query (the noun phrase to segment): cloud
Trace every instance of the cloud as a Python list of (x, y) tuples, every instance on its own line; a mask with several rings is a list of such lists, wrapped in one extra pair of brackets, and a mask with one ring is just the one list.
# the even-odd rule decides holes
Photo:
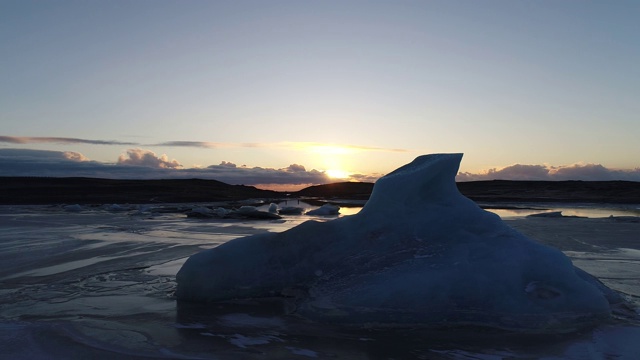
[[(130, 149), (114, 163), (92, 161), (81, 153), (70, 152), (24, 149), (0, 149), (0, 175), (5, 176), (91, 177), (121, 179), (167, 179), (190, 178), (213, 179), (231, 184), (260, 185), (264, 188), (272, 188), (279, 187), (285, 191), (304, 186), (336, 182), (324, 172), (313, 169), (308, 171), (303, 165), (295, 163), (279, 169), (237, 165), (233, 162), (223, 161), (219, 164), (201, 168), (183, 168), (177, 160), (170, 160), (167, 155), (159, 156), (149, 150), (137, 149)], [(640, 168), (629, 170), (620, 170), (610, 169), (598, 164), (575, 164), (566, 166), (530, 165), (516, 164), (499, 169), (495, 168), (478, 174), (460, 172), (457, 177), (458, 181), (505, 179), (512, 180), (616, 180), (640, 181)], [(349, 180), (367, 182), (375, 182), (382, 174), (351, 174)]]
[(69, 160), (74, 161), (82, 162), (85, 161), (89, 161), (89, 158), (85, 157), (83, 154), (76, 152), (69, 151), (65, 151), (64, 153), (63, 151), (63, 157)]
[(127, 142), (114, 141), (92, 140), (75, 138), (57, 137), (24, 137), (4, 136), (0, 136), (0, 142), (18, 144), (43, 143), (75, 144), (109, 145), (121, 145), (134, 146), (139, 144)]
[(285, 142), (263, 143), (237, 143), (217, 142), (195, 141), (173, 140), (151, 144), (144, 145), (137, 143), (112, 140), (104, 140), (86, 139), (66, 137), (32, 137), (0, 136), (0, 143), (22, 144), (45, 143), (70, 144), (109, 145), (141, 146), (160, 147), (186, 147), (210, 149), (223, 148), (260, 148), (291, 149), (307, 151), (319, 153), (348, 153), (364, 151), (387, 152), (408, 152), (409, 150), (397, 148), (388, 148), (345, 144), (347, 145), (312, 142)]
[(627, 180), (625, 181), (640, 181), (640, 168), (629, 170), (622, 170), (610, 169), (598, 164), (576, 164), (556, 167), (545, 165), (528, 165), (516, 164), (500, 169), (493, 168), (478, 174), (466, 172), (461, 172), (457, 175), (456, 180), (461, 181), (500, 180), (543, 180), (550, 181), (573, 180), (596, 181)]
[(372, 183), (376, 181), (383, 176), (384, 176), (384, 174), (374, 173), (372, 174), (350, 174), (349, 176), (349, 180), (353, 181), (362, 182), (370, 182)]
[(236, 164), (229, 162), (223, 161), (218, 165), (222, 167), (236, 168), (237, 166)]
[(206, 148), (275, 148), (286, 149), (305, 150), (315, 152), (345, 152), (368, 151), (391, 152), (405, 152), (410, 151), (405, 149), (376, 147), (355, 145), (349, 145), (331, 144), (315, 142), (285, 142), (263, 143), (235, 143), (213, 142), (189, 141), (167, 141), (164, 142), (146, 145), (150, 146), (185, 147)]
[(88, 161), (89, 159), (80, 153), (68, 151), (64, 152), (43, 150), (23, 149), (0, 149), (0, 158), (9, 158), (17, 160), (46, 162), (67, 161), (65, 160), (74, 161)]
[(599, 164), (573, 164), (575, 165), (551, 169), (550, 173), (553, 178), (559, 180), (569, 180), (578, 179), (587, 180), (592, 179), (603, 180), (617, 180), (640, 181), (640, 167), (632, 170), (617, 170), (609, 169)]
[(224, 144), (220, 143), (209, 142), (191, 141), (168, 141), (160, 143), (148, 145), (149, 146), (156, 146), (179, 147), (186, 147), (207, 148), (212, 148), (229, 147)]
[(213, 142), (191, 141), (168, 141), (164, 142), (146, 145), (149, 146), (155, 146), (178, 147), (184, 147), (207, 148), (242, 148), (275, 147), (281, 147), (280, 143), (235, 143)]
[(292, 164), (287, 167), (286, 169), (287, 171), (292, 172), (305, 172), (306, 170), (304, 166), (302, 165), (296, 164)]
[(307, 171), (304, 166), (297, 164), (292, 164), (285, 168), (278, 169), (257, 167), (249, 167), (243, 166), (239, 167), (232, 163), (223, 161), (220, 165), (214, 165), (210, 166), (205, 169), (193, 169), (201, 174), (227, 183), (252, 185), (261, 184), (322, 184), (331, 182), (331, 179), (323, 172), (314, 169)]
[(50, 177), (113, 177), (112, 166), (90, 160), (82, 154), (75, 152), (70, 152), (24, 149), (0, 149), (0, 173), (4, 176), (27, 176)]
[(165, 179), (190, 178), (213, 179), (231, 184), (243, 184), (247, 185), (270, 184), (286, 185), (293, 184), (320, 184), (333, 182), (324, 172), (316, 170), (306, 170), (304, 166), (297, 164), (292, 164), (285, 168), (278, 169), (257, 167), (238, 166), (231, 162), (223, 161), (218, 165), (214, 165), (204, 168), (192, 168), (184, 169), (177, 160), (170, 160), (166, 155), (158, 156), (151, 151), (140, 149), (131, 149), (121, 155), (116, 163), (104, 163), (89, 160), (81, 153), (55, 151), (22, 149), (0, 149), (0, 173), (4, 176), (73, 177), (89, 177), (123, 179)]
[(167, 169), (165, 168), (174, 169), (181, 168), (182, 166), (177, 160), (171, 160), (164, 154), (158, 157), (152, 152), (148, 150), (138, 149), (128, 149), (126, 155), (124, 154), (120, 155), (117, 162), (118, 165), (132, 165), (145, 167)]

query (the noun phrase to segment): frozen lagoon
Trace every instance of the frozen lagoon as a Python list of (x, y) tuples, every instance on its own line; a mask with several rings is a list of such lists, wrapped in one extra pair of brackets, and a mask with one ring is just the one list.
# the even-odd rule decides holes
[[(317, 324), (282, 314), (277, 303), (265, 304), (250, 302), (220, 305), (214, 308), (195, 304), (177, 307), (173, 296), (176, 273), (189, 255), (239, 237), (268, 231), (281, 232), (308, 220), (308, 216), (289, 216), (273, 221), (211, 220), (190, 219), (178, 212), (171, 212), (175, 205), (137, 210), (111, 211), (95, 207), (72, 213), (57, 206), (0, 206), (0, 282), (0, 353), (9, 358), (25, 359), (94, 358), (152, 358), (247, 359), (318, 358), (371, 359), (404, 358), (452, 359), (477, 358), (483, 359), (518, 358), (635, 358), (640, 351), (640, 323), (629, 316), (617, 318), (596, 328), (571, 334), (526, 336), (473, 329), (450, 329), (389, 332), (369, 330), (353, 331)], [(578, 266), (597, 277), (610, 287), (623, 293), (637, 308), (640, 304), (640, 223), (609, 218), (511, 218), (506, 223), (532, 238), (560, 249)], [(313, 217), (322, 222), (333, 218)]]

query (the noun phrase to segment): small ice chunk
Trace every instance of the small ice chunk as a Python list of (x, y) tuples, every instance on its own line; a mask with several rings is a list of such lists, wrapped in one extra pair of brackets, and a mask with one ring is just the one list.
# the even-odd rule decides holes
[(246, 206), (241, 206), (237, 211), (240, 213), (252, 213), (258, 211), (256, 207), (255, 206), (251, 206), (245, 205)]
[(559, 218), (563, 217), (562, 212), (560, 211), (552, 211), (554, 212), (549, 212), (537, 213), (529, 215), (527, 216), (530, 217), (536, 217), (555, 218)]
[(340, 207), (336, 205), (328, 204), (324, 204), (319, 208), (309, 211), (305, 214), (310, 215), (322, 215), (320, 216), (329, 215), (338, 215), (339, 213)]
[(118, 204), (108, 204), (104, 206), (107, 211), (116, 212), (125, 211), (128, 209)]
[(287, 351), (288, 349), (292, 354), (297, 355), (305, 356), (314, 358), (318, 357), (318, 353), (317, 352), (312, 350), (299, 348), (291, 347), (286, 347)]
[(215, 212), (211, 209), (206, 207), (196, 207), (191, 209), (191, 211), (197, 213), (204, 215), (213, 215), (214, 213)]
[(228, 215), (231, 211), (222, 207), (219, 207), (214, 210), (217, 215), (222, 218), (223, 218)]
[(83, 208), (82, 206), (78, 204), (73, 204), (75, 205), (67, 205), (63, 206), (63, 209), (68, 212), (79, 212), (83, 210)]

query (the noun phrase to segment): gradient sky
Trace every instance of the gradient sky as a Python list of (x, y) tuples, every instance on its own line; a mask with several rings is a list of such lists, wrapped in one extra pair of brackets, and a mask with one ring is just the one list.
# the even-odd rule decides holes
[(369, 181), (425, 153), (464, 152), (461, 180), (497, 176), (516, 178), (588, 178), (587, 174), (640, 181), (640, 2), (636, 1), (190, 1), (54, 1), (0, 0), (0, 175), (33, 174), (76, 174), (74, 164), (85, 168), (81, 175), (107, 167), (101, 175), (126, 176), (112, 169), (118, 165), (144, 173), (144, 168), (162, 169), (160, 177), (176, 171), (204, 177), (237, 169), (259, 169), (283, 175), (281, 180), (255, 178), (254, 183), (286, 183), (286, 174), (304, 174), (311, 183), (346, 172)]

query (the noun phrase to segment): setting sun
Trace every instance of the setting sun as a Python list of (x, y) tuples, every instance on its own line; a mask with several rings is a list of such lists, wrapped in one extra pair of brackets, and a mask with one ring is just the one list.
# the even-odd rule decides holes
[(341, 170), (334, 169), (330, 169), (325, 171), (328, 176), (335, 179), (345, 179), (349, 177), (349, 173), (345, 171)]

